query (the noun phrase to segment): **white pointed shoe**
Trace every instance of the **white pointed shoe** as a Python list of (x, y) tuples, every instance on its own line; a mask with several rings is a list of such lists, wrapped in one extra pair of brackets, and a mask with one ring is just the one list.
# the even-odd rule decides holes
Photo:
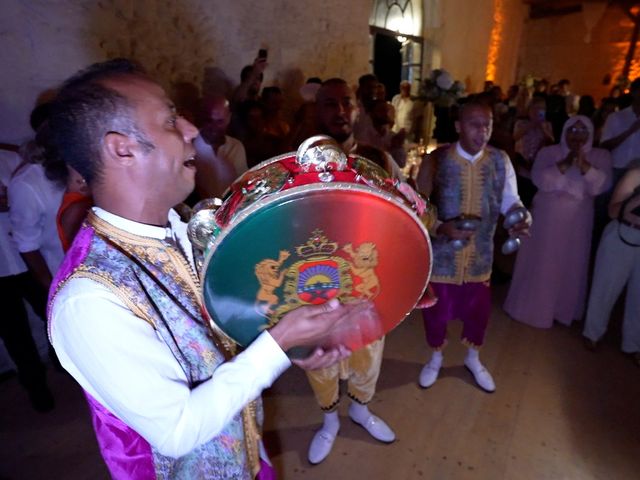
[(430, 360), (430, 362), (426, 363), (422, 369), (419, 376), (419, 385), (423, 388), (428, 388), (432, 386), (436, 381), (439, 375), (440, 367), (435, 367)]
[(315, 434), (311, 442), (308, 453), (308, 459), (311, 464), (317, 464), (323, 461), (328, 456), (331, 451), (337, 435), (334, 435), (325, 429), (320, 429)]
[(472, 367), (465, 359), (465, 366), (472, 374), (478, 386), (485, 391), (489, 393), (493, 393), (496, 389), (494, 381), (491, 375), (487, 369), (481, 364), (477, 367)]
[(349, 415), (352, 421), (360, 425), (376, 440), (386, 443), (392, 443), (395, 439), (395, 434), (385, 422), (377, 416), (370, 413), (368, 417), (362, 422), (355, 418), (354, 417), (349, 408)]

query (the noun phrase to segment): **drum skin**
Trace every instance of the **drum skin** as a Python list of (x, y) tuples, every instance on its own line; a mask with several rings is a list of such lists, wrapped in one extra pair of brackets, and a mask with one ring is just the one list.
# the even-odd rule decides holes
[(381, 328), (369, 328), (363, 323), (357, 335), (348, 337), (347, 346), (354, 350), (375, 340), (398, 325), (414, 308), (424, 293), (430, 277), (432, 257), (428, 233), (406, 200), (395, 189), (384, 173), (362, 158), (349, 157), (350, 171), (333, 173), (331, 181), (320, 181), (318, 172), (302, 172), (290, 156), (262, 164), (241, 177), (232, 187), (231, 193), (216, 214), (219, 231), (209, 245), (201, 273), (205, 310), (215, 327), (241, 346), (249, 345), (263, 330), (273, 325), (288, 312), (303, 305), (317, 305), (336, 297), (343, 303), (364, 299), (374, 301), (381, 323)]

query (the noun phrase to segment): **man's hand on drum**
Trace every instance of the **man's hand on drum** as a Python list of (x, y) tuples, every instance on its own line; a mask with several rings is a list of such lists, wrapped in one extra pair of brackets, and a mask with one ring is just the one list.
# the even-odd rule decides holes
[[(284, 351), (297, 346), (317, 346), (311, 355), (305, 359), (292, 361), (297, 365), (309, 370), (325, 368), (349, 356), (351, 352), (341, 340), (349, 337), (348, 333), (358, 329), (359, 320), (366, 316), (370, 316), (373, 309), (373, 302), (359, 302), (348, 304), (342, 304), (335, 298), (324, 304), (316, 306), (303, 306), (286, 314), (276, 325), (269, 330), (272, 336)], [(347, 332), (343, 337), (340, 332)]]
[(316, 347), (313, 351), (311, 355), (304, 359), (290, 359), (294, 364), (305, 370), (316, 370), (329, 367), (342, 360), (348, 357), (351, 353), (350, 349), (340, 344), (339, 346), (330, 348)]

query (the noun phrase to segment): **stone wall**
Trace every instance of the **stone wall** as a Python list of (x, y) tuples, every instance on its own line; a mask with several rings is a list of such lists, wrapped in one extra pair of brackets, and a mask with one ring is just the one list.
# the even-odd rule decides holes
[(203, 0), (31, 0), (2, 0), (2, 15), (0, 19), (0, 60), (3, 67), (0, 73), (0, 142), (19, 142), (29, 135), (28, 114), (40, 92), (53, 87), (73, 72), (93, 62), (118, 56), (134, 57), (167, 86), (176, 81), (192, 82), (200, 87), (206, 75), (208, 88), (228, 90), (238, 83), (241, 67), (252, 62), (260, 48), (269, 48), (269, 67), (265, 74), (265, 85), (279, 85), (286, 91), (296, 93), (307, 76), (341, 76), (352, 82), (369, 69), (370, 44), (368, 23), (372, 5), (371, 0), (269, 0), (236, 0), (227, 2)]
[(502, 6), (503, 25), (501, 31), (501, 41), (496, 64), (496, 74), (495, 79), (496, 83), (502, 86), (505, 93), (510, 85), (518, 82), (518, 64), (524, 28), (524, 21), (528, 17), (529, 9), (521, 0), (501, 0)]
[[(549, 79), (552, 83), (567, 77), (572, 82), (572, 91), (578, 94), (591, 94), (598, 100), (609, 93), (611, 86), (602, 83), (607, 75), (613, 80), (621, 73), (631, 34), (632, 23), (619, 7), (609, 6), (592, 30), (589, 43), (587, 43), (587, 29), (582, 12), (559, 17), (529, 20), (525, 23), (522, 48), (520, 54), (519, 76), (523, 77), (528, 74)], [(636, 61), (630, 78), (640, 75), (639, 65)]]
[(462, 81), (466, 86), (468, 91), (477, 91), (482, 85), (485, 78), (489, 41), (492, 26), (493, 10), (493, 0), (478, 0), (473, 2), (462, 0), (443, 0), (442, 31), (440, 42), (439, 40), (442, 60), (442, 67), (449, 71), (455, 79)]
[(493, 32), (497, 35), (494, 42), (495, 47), (495, 67), (493, 80), (505, 89), (515, 81), (523, 21), (528, 9), (520, 0), (427, 0), (428, 5), (425, 11), (429, 18), (425, 18), (425, 36), (427, 40), (427, 51), (431, 51), (431, 58), (425, 59), (425, 63), (432, 68), (444, 68), (450, 72), (454, 78), (463, 82), (469, 92), (476, 92), (481, 89), (486, 78)]

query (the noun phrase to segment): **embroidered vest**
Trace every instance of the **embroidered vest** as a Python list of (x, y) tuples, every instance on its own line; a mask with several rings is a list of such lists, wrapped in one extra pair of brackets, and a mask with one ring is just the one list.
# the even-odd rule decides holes
[(439, 219), (445, 221), (463, 214), (480, 216), (482, 220), (478, 228), (465, 248), (458, 251), (454, 250), (448, 238), (442, 236), (434, 238), (432, 243), (434, 258), (432, 281), (440, 283), (459, 284), (470, 282), (484, 282), (489, 280), (491, 274), (493, 257), (493, 238), (500, 211), (506, 175), (506, 154), (500, 150), (487, 146), (482, 156), (472, 163), (457, 154), (455, 144), (439, 157), (434, 182), (433, 203), (437, 206)]
[[(71, 278), (88, 278), (106, 286), (124, 302), (137, 317), (151, 324), (170, 349), (184, 371), (191, 389), (210, 378), (215, 370), (228, 356), (224, 352), (229, 348), (214, 341), (202, 319), (199, 282), (188, 261), (178, 249), (160, 240), (137, 236), (118, 229), (90, 213), (74, 242), (54, 280), (49, 305), (53, 303), (57, 291)], [(261, 411), (261, 405), (252, 404), (233, 418), (219, 435), (180, 458), (164, 457), (136, 432), (87, 394), (100, 449), (113, 478), (131, 480), (166, 479), (252, 479), (257, 472), (259, 463), (257, 448), (258, 438), (255, 417), (256, 409)], [(211, 409), (216, 407), (214, 398)]]

